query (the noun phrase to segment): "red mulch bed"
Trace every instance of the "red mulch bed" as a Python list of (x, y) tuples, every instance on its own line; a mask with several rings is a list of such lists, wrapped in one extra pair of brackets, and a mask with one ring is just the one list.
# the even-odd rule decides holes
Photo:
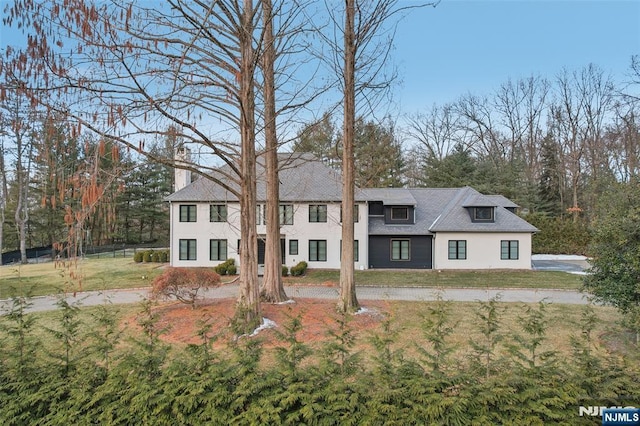
[[(235, 299), (202, 300), (195, 309), (184, 304), (172, 303), (154, 308), (159, 315), (159, 327), (166, 328), (166, 332), (162, 335), (162, 339), (169, 343), (186, 344), (191, 343), (198, 344), (201, 340), (197, 334), (203, 320), (213, 325), (210, 335), (221, 333), (228, 336), (230, 319), (234, 316)], [(329, 299), (301, 299), (295, 299), (295, 303), (275, 304), (262, 303), (262, 317), (276, 323), (276, 331), (285, 332), (284, 327), (291, 322), (291, 318), (299, 317), (303, 327), (297, 334), (297, 339), (308, 344), (332, 339), (327, 334), (328, 330), (338, 328), (336, 319), (340, 316), (337, 311), (337, 300)], [(368, 301), (360, 304), (363, 308), (358, 314), (350, 316), (349, 327), (356, 334), (380, 328), (389, 311), (387, 303), (383, 301)], [(277, 345), (277, 333), (271, 328), (259, 332), (259, 337), (264, 340), (266, 346)], [(129, 318), (129, 324), (136, 324), (135, 318)]]

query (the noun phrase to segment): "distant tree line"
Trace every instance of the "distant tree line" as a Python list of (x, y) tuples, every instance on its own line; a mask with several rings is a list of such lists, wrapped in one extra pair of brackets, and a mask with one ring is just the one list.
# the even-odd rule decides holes
[[(3, 219), (1, 228), (3, 251), (18, 250), (22, 247), (43, 247), (54, 246), (54, 253), (62, 251), (70, 240), (70, 234), (76, 235), (78, 253), (92, 246), (157, 242), (160, 246), (168, 243), (168, 208), (162, 200), (172, 192), (173, 174), (169, 167), (151, 162), (108, 141), (77, 134), (62, 121), (49, 117), (40, 120), (37, 116), (29, 124), (29, 130), (21, 138), (22, 146), (14, 145), (9, 138), (2, 138), (3, 158), (2, 182), (7, 191), (2, 206)], [(165, 149), (161, 143), (155, 150)]]
[[(357, 166), (356, 182), (362, 187), (459, 187), (467, 185), (489, 194), (501, 194), (516, 202), (527, 219), (542, 230), (534, 239), (534, 252), (569, 253), (588, 254), (591, 229), (599, 214), (606, 214), (606, 210), (598, 209), (598, 202), (603, 195), (634, 183), (640, 174), (640, 100), (636, 93), (640, 77), (638, 58), (633, 56), (630, 71), (632, 82), (616, 83), (598, 66), (591, 64), (577, 70), (562, 70), (554, 78), (533, 77), (506, 81), (493, 93), (482, 95), (469, 93), (450, 103), (437, 105), (404, 117), (404, 125), (387, 117), (377, 122), (361, 118), (356, 121), (355, 154)], [(320, 119), (303, 127), (294, 145), (295, 149), (312, 152), (332, 167), (340, 166), (340, 137), (330, 113), (325, 113)]]
[[(501, 194), (515, 201), (526, 211), (552, 217), (566, 217), (589, 220), (594, 217), (596, 200), (617, 182), (628, 182), (640, 174), (640, 102), (633, 92), (634, 85), (618, 85), (598, 66), (591, 64), (575, 71), (563, 70), (553, 78), (531, 77), (503, 83), (495, 92), (487, 95), (467, 94), (448, 104), (439, 105), (411, 114), (400, 124), (387, 117), (379, 121), (359, 119), (356, 124), (356, 160), (358, 164), (358, 184), (362, 187), (390, 186), (447, 187), (472, 186), (482, 192)], [(294, 146), (298, 150), (313, 152), (330, 165), (337, 167), (340, 163), (340, 137), (330, 113), (325, 113), (319, 120), (303, 127)]]
[[(534, 238), (534, 252), (556, 252), (587, 253), (591, 225), (598, 213), (597, 204), (602, 195), (636, 180), (640, 169), (640, 101), (631, 91), (635, 86), (618, 87), (598, 66), (590, 65), (576, 71), (563, 71), (552, 80), (536, 77), (506, 82), (493, 94), (482, 96), (468, 94), (449, 104), (432, 106), (429, 110), (413, 113), (402, 126), (389, 117), (376, 121), (361, 117), (356, 120), (354, 154), (357, 185), (361, 187), (400, 187), (404, 186), (449, 187), (472, 186), (482, 192), (502, 194), (518, 203), (529, 221), (545, 231)], [(18, 249), (23, 236), (27, 247), (46, 246), (65, 240), (70, 223), (65, 222), (65, 214), (82, 215), (82, 189), (91, 187), (101, 199), (94, 205), (85, 206), (81, 232), (84, 244), (95, 245), (118, 243), (166, 242), (168, 238), (168, 210), (162, 199), (172, 191), (172, 174), (169, 166), (155, 163), (135, 155), (112, 143), (83, 135), (54, 117), (31, 116), (28, 125), (24, 119), (26, 106), (7, 99), (3, 102), (2, 172), (0, 206), (3, 251)], [(316, 121), (301, 126), (290, 150), (313, 153), (331, 167), (341, 168), (341, 131), (328, 111)], [(172, 141), (161, 141), (153, 150), (166, 157), (172, 153)], [(103, 171), (96, 181), (91, 168)], [(634, 59), (631, 73), (640, 81), (636, 68)]]

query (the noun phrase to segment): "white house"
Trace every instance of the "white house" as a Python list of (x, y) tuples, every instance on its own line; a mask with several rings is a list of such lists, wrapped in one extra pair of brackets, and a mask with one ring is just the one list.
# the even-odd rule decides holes
[[(515, 214), (516, 204), (501, 196), (486, 196), (469, 187), (446, 189), (412, 188), (388, 188), (356, 190), (355, 222), (355, 268), (360, 269), (376, 268), (465, 269), (531, 269), (531, 236), (537, 229)], [(341, 175), (308, 154), (281, 154), (280, 205), (281, 245), (284, 265), (291, 266), (305, 260), (311, 268), (340, 268), (341, 232)], [(190, 177), (180, 170), (176, 177), (176, 192), (168, 197), (171, 215), (171, 265), (176, 266), (214, 266), (229, 258), (234, 258), (239, 265), (240, 211), (238, 198), (222, 186), (205, 177), (188, 184)], [(263, 264), (266, 227), (264, 221), (265, 187), (263, 179), (264, 170), (258, 167), (257, 208), (259, 242), (258, 261)], [(225, 178), (222, 170), (215, 176), (229, 188), (236, 189), (237, 185)]]

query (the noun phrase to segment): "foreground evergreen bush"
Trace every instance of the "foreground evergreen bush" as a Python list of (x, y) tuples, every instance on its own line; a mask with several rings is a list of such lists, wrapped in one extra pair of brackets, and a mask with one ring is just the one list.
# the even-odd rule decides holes
[[(384, 332), (371, 337), (369, 349), (359, 353), (349, 315), (341, 314), (326, 322), (329, 340), (319, 348), (311, 348), (299, 337), (305, 326), (299, 317), (292, 317), (278, 328), (280, 342), (266, 360), (260, 337), (232, 338), (224, 345), (212, 345), (221, 335), (227, 320), (204, 316), (197, 332), (199, 343), (172, 348), (161, 339), (164, 328), (151, 301), (143, 303), (134, 323), (140, 332), (124, 340), (112, 310), (106, 305), (86, 317), (77, 307), (61, 302), (58, 314), (46, 332), (26, 310), (29, 300), (17, 298), (0, 320), (0, 425), (46, 424), (51, 425), (86, 424), (138, 425), (267, 424), (397, 424), (437, 424), (456, 425), (479, 424), (592, 424), (592, 419), (578, 417), (579, 405), (635, 405), (640, 398), (640, 368), (636, 359), (613, 358), (594, 350), (593, 329), (596, 320), (587, 307), (572, 342), (573, 354), (567, 359), (558, 359), (542, 349), (548, 322), (544, 305), (521, 311), (520, 330), (501, 330), (501, 308), (494, 300), (479, 305), (473, 349), (477, 359), (464, 359), (452, 356), (449, 335), (454, 322), (452, 306), (442, 301), (426, 305), (422, 338), (417, 338), (410, 351), (397, 344), (403, 326), (387, 319), (383, 324)], [(51, 336), (45, 346), (39, 337), (44, 334)]]

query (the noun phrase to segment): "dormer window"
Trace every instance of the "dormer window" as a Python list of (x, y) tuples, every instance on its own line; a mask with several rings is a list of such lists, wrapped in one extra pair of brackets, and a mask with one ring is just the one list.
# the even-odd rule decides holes
[(408, 209), (407, 207), (392, 207), (391, 210), (391, 219), (394, 220), (408, 220), (409, 216)]
[(473, 207), (473, 222), (494, 222), (494, 207)]

